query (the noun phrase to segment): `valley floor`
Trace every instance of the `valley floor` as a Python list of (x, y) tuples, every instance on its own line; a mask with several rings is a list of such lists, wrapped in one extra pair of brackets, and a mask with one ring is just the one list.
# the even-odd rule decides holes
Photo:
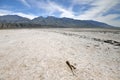
[[(120, 30), (107, 30), (93, 29), (95, 30), (87, 29), (37, 29), (13, 29), (9, 30), (0, 30), (0, 80), (120, 80)], [(70, 63), (70, 67), (66, 62), (66, 61)]]

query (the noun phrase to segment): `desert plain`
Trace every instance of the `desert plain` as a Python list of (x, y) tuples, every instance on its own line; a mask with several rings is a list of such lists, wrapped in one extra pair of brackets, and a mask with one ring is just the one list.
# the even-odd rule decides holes
[[(57, 28), (51, 28), (49, 29), (8, 29), (0, 30), (0, 80), (120, 80), (120, 30), (116, 29), (81, 29), (77, 28), (75, 29), (71, 28), (67, 29)], [(70, 64), (71, 68), (66, 63), (67, 60)]]

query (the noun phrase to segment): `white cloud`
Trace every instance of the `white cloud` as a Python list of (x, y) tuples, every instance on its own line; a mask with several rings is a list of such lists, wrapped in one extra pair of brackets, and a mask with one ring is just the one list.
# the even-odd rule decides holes
[(61, 17), (66, 17), (73, 18), (75, 16), (73, 14), (75, 13), (70, 10), (72, 9), (67, 9), (62, 6), (59, 5), (53, 2), (49, 2), (48, 5), (49, 3), (49, 8), (47, 9), (51, 12), (49, 13), (55, 13), (56, 11), (61, 12), (60, 18)]
[(94, 1), (94, 2), (90, 4), (96, 6), (92, 8), (91, 8), (86, 11), (81, 15), (77, 16), (78, 18), (86, 20), (89, 19), (93, 19), (97, 17), (99, 17), (105, 13), (118, 3), (117, 1), (119, 0), (112, 1), (114, 0), (96, 0), (98, 1)]
[(17, 15), (31, 19), (36, 18), (34, 17), (38, 17), (32, 14), (27, 14), (20, 12), (15, 12), (7, 10), (4, 10), (0, 9), (0, 16), (7, 15)]
[(96, 0), (71, 0), (73, 4), (88, 4)]
[(36, 18), (34, 17), (39, 17), (32, 14), (27, 14), (19, 12), (16, 13), (12, 14), (14, 15), (18, 15), (24, 17), (31, 19)]
[(25, 6), (30, 7), (31, 7), (29, 3), (25, 0), (20, 0)]
[(30, 0), (30, 2), (33, 6), (34, 4), (36, 8), (37, 6), (37, 8), (45, 10), (47, 12), (44, 14), (50, 15), (54, 15), (55, 12), (60, 12), (61, 13), (60, 17), (68, 17), (73, 18), (74, 15), (72, 14), (74, 14), (71, 10), (71, 8), (67, 9), (62, 6), (57, 4), (57, 3), (47, 0), (46, 2), (44, 1), (42, 1)]
[(109, 24), (112, 25), (120, 27), (119, 24), (120, 26), (120, 21), (115, 19), (119, 17), (120, 17), (120, 15), (116, 14), (111, 14), (104, 16), (100, 16), (92, 20), (94, 20), (101, 21)]
[(83, 14), (78, 14), (80, 15), (76, 16), (75, 15), (71, 13), (73, 15), (71, 16), (67, 16), (65, 17), (70, 17), (71, 19), (71, 17), (75, 19), (86, 20), (94, 20), (107, 23), (111, 25), (118, 26), (120, 25), (120, 21), (115, 19), (118, 17), (120, 17), (120, 15), (118, 14), (111, 14), (103, 15), (106, 13), (110, 10), (114, 8), (113, 7), (120, 3), (120, 1), (118, 0), (113, 0), (115, 1), (111, 0), (95, 0), (97, 1), (93, 0), (73, 0), (73, 3), (74, 5), (79, 4), (88, 4), (93, 6), (95, 6), (83, 12)]
[(6, 10), (4, 10), (0, 9), (0, 16), (5, 15), (11, 14), (13, 12)]

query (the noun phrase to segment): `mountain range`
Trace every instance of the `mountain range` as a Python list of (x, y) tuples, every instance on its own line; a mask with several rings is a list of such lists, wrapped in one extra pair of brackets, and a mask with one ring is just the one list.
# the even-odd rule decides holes
[(114, 27), (105, 23), (100, 22), (91, 20), (77, 20), (69, 18), (64, 18), (66, 17), (62, 18), (59, 18), (51, 16), (45, 17), (40, 16), (40, 17), (35, 18), (31, 20), (27, 18), (16, 15), (3, 15), (5, 16), (0, 16), (0, 29), (7, 28), (105, 28)]

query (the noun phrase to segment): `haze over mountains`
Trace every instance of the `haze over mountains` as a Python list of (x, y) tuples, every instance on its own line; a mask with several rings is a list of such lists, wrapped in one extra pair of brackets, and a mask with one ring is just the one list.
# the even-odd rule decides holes
[(46, 17), (46, 18), (41, 16), (33, 19), (31, 20), (27, 18), (22, 17), (17, 15), (6, 15), (4, 16), (0, 16), (0, 27), (1, 29), (6, 28), (103, 28), (114, 27), (105, 23), (95, 21), (91, 20), (76, 20), (69, 18), (58, 18), (51, 16)]

